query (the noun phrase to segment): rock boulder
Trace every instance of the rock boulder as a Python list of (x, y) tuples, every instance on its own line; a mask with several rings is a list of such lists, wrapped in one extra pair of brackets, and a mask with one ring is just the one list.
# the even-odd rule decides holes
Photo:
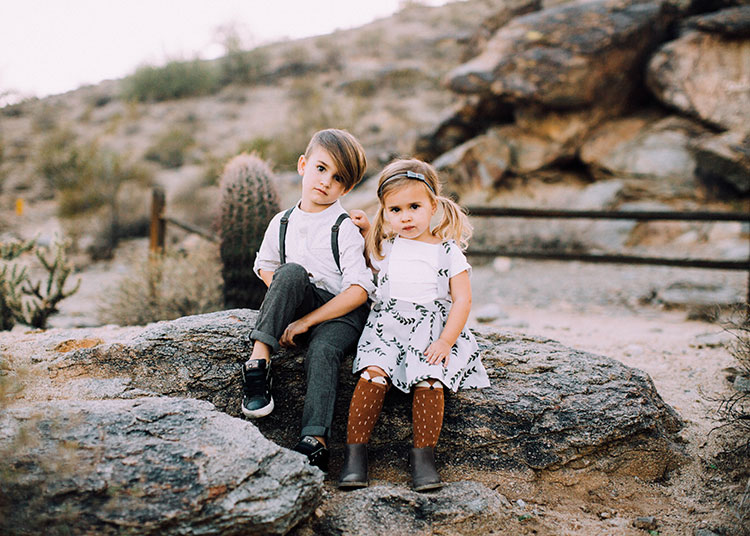
[[(648, 86), (657, 98), (666, 105), (690, 116), (696, 117), (709, 124), (724, 129), (744, 129), (750, 120), (750, 38), (705, 31), (710, 20), (716, 26), (717, 15), (712, 19), (698, 19), (691, 24), (702, 30), (689, 32), (679, 38), (664, 45), (649, 61), (646, 80)], [(736, 26), (750, 27), (750, 7), (741, 8), (736, 18), (744, 20)]]
[(81, 401), (56, 401), (7, 408), (0, 416), (0, 469), (4, 478), (0, 494), (0, 531), (4, 534), (100, 534), (178, 535), (189, 534), (220, 535), (285, 534), (318, 506), (324, 474), (309, 465), (303, 456), (282, 448), (263, 437), (254, 425), (219, 412), (208, 402), (175, 398), (145, 398), (133, 400)]
[[(679, 463), (683, 455), (674, 435), (681, 425), (678, 415), (662, 401), (648, 376), (613, 359), (573, 350), (548, 339), (487, 331), (477, 334), (483, 358), (493, 383), (491, 388), (448, 395), (444, 429), (439, 446), (440, 463), (482, 470), (512, 468), (555, 471), (562, 468), (632, 474), (648, 480), (658, 479)], [(214, 402), (219, 410), (238, 416), (241, 389), (239, 371), (247, 352), (247, 337), (256, 313), (248, 310), (229, 310), (136, 328), (55, 331), (4, 341), (6, 353), (31, 354), (38, 367), (49, 371), (46, 388), (52, 398), (71, 396), (67, 386), (72, 378), (119, 378), (123, 397), (148, 392), (158, 395), (200, 398)], [(302, 351), (280, 353), (273, 362), (275, 411), (257, 423), (262, 433), (281, 445), (292, 446), (297, 442), (305, 388)], [(401, 460), (411, 444), (411, 398), (394, 390), (387, 397), (384, 412), (372, 438), (373, 459)], [(332, 443), (336, 458), (345, 434), (347, 407), (355, 382), (349, 358), (343, 363)], [(29, 392), (39, 392), (40, 385), (28, 385)], [(96, 341), (94, 345), (82, 344), (83, 339)]]

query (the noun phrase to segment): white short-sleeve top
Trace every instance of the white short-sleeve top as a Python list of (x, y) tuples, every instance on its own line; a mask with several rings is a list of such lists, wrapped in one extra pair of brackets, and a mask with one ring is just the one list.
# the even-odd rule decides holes
[[(439, 243), (434, 244), (396, 237), (390, 253), (389, 268), (390, 293), (392, 298), (400, 299), (416, 303), (425, 303), (433, 301), (438, 298), (437, 284), (438, 280), (438, 259), (443, 246)], [(449, 278), (465, 271), (471, 272), (471, 268), (467, 261), (465, 256), (458, 247), (451, 247)], [(373, 265), (376, 269), (380, 269), (380, 262), (373, 258)]]

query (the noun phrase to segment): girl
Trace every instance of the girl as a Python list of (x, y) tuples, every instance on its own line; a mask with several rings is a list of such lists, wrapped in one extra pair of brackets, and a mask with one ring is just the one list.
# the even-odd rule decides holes
[[(352, 214), (354, 221), (367, 232), (367, 248), (374, 268), (378, 273), (377, 302), (371, 311), (360, 339), (352, 371), (361, 374), (350, 403), (345, 456), (339, 488), (367, 487), (367, 445), (390, 384), (407, 393), (413, 391), (413, 423), (414, 447), (410, 453), (413, 487), (418, 491), (440, 488), (442, 484), (435, 467), (434, 450), (442, 427), (444, 403), (443, 386), (451, 389), (489, 387), (489, 380), (480, 359), (477, 344), (471, 332), (464, 328), (471, 307), (470, 267), (458, 244), (465, 246), (471, 233), (471, 227), (466, 216), (454, 202), (441, 196), (436, 170), (427, 163), (414, 159), (393, 161), (381, 173), (378, 189), (379, 208), (372, 227), (363, 213)], [(442, 211), (438, 224), (432, 229), (430, 221), (440, 207)]]

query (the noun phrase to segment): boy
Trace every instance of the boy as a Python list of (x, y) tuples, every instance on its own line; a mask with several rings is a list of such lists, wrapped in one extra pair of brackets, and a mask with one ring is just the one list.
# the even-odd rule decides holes
[(294, 450), (307, 455), (311, 463), (326, 471), (328, 461), (327, 441), (330, 436), (340, 363), (347, 351), (355, 347), (369, 312), (367, 297), (375, 290), (372, 275), (365, 263), (363, 239), (359, 230), (346, 215), (338, 199), (347, 193), (362, 179), (366, 166), (364, 150), (357, 140), (345, 130), (329, 129), (316, 132), (298, 163), (298, 171), (302, 178), (302, 198), (291, 210), (277, 214), (270, 222), (255, 261), (254, 270), (269, 287), (250, 338), (254, 341), (252, 354), (243, 367), (243, 413), (250, 418), (259, 418), (269, 414), (275, 406), (271, 394), (270, 356), (282, 346), (295, 346), (295, 337), (309, 333), (309, 346), (305, 361), (307, 388), (302, 419), (301, 439)]

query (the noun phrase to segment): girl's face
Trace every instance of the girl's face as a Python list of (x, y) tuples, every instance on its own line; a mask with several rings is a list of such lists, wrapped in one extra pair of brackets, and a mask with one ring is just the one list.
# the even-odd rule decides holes
[(418, 181), (410, 181), (385, 195), (383, 200), (385, 217), (395, 233), (404, 238), (426, 242), (432, 242), (433, 238), (430, 228), (430, 221), (436, 210), (435, 204), (430, 197), (424, 184)]

